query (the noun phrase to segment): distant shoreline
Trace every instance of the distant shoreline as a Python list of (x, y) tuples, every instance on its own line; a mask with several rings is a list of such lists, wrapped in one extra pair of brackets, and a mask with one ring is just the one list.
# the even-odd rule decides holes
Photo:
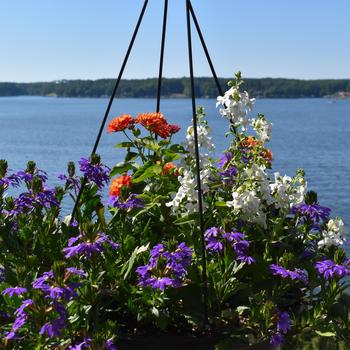
[[(345, 99), (350, 98), (350, 79), (305, 80), (276, 78), (260, 78), (253, 79), (247, 78), (244, 87), (251, 95), (258, 98), (318, 98)], [(0, 97), (21, 96), (73, 97), (84, 98), (108, 98), (112, 91), (115, 83), (115, 79), (101, 79), (97, 80), (63, 80), (48, 82), (18, 83), (10, 82), (0, 82)], [(150, 78), (148, 79), (138, 79), (122, 80), (117, 93), (117, 97), (122, 98), (155, 98), (157, 94), (157, 78)], [(162, 81), (162, 98), (189, 98), (191, 94), (190, 83), (189, 78), (164, 78)], [(201, 98), (216, 98), (218, 94), (217, 88), (212, 78), (204, 77), (195, 79), (196, 97)], [(229, 78), (220, 78), (220, 82), (222, 89), (226, 89)]]

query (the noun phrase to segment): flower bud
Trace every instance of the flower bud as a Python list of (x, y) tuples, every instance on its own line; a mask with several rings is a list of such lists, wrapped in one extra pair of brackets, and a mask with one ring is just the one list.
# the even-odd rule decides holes
[(6, 160), (2, 159), (0, 159), (0, 178), (1, 178), (5, 177), (7, 172), (8, 166), (8, 164)]
[(67, 170), (69, 177), (72, 177), (70, 178), (74, 177), (75, 173), (75, 166), (74, 162), (70, 161), (72, 162), (68, 162), (67, 169)]

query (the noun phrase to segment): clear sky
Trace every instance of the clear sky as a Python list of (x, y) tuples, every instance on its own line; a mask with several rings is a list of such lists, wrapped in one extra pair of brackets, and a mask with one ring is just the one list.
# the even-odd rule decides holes
[[(194, 7), (215, 66), (219, 76), (230, 77), (238, 69), (247, 77), (282, 77), (307, 79), (328, 78), (350, 78), (350, 0), (191, 0)], [(144, 0), (0, 0), (0, 81), (48, 81), (60, 79), (86, 79), (113, 78), (117, 75), (139, 13)], [(147, 11), (125, 73), (124, 78), (141, 78), (157, 76), (163, 7), (164, 0), (149, 0)], [(167, 77), (188, 76), (185, 16), (185, 0), (169, 0), (169, 15), (164, 72)], [(194, 39), (195, 76), (209, 76), (210, 72), (196, 36)]]

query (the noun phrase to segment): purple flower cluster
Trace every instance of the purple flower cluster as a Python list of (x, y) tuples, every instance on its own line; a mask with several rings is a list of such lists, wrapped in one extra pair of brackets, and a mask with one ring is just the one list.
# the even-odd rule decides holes
[(56, 191), (52, 189), (44, 189), (36, 193), (31, 190), (27, 192), (21, 193), (18, 198), (14, 202), (14, 207), (9, 214), (12, 215), (17, 215), (23, 213), (27, 213), (31, 212), (34, 208), (38, 207), (42, 207), (49, 208), (52, 206), (58, 207), (59, 203), (56, 197)]
[(191, 264), (192, 258), (193, 250), (187, 247), (185, 243), (181, 243), (174, 252), (170, 252), (164, 248), (163, 244), (159, 244), (153, 247), (150, 253), (151, 257), (148, 265), (141, 266), (136, 269), (137, 274), (139, 275), (139, 285), (143, 287), (150, 286), (154, 289), (159, 289), (163, 292), (168, 287), (172, 287), (176, 288), (181, 286), (185, 277), (187, 274), (187, 267)]
[(71, 345), (67, 348), (70, 350), (79, 350), (86, 349), (90, 348), (92, 339), (88, 337), (86, 337), (80, 343), (73, 345)]
[(109, 203), (114, 207), (125, 210), (130, 210), (139, 208), (143, 208), (145, 205), (144, 201), (140, 198), (137, 197), (137, 194), (132, 194), (124, 201), (118, 196), (114, 196), (110, 197)]
[(218, 253), (224, 250), (225, 243), (232, 247), (235, 252), (237, 256), (237, 260), (249, 264), (256, 262), (253, 257), (247, 255), (250, 244), (245, 238), (245, 234), (235, 231), (230, 232), (226, 232), (221, 228), (216, 227), (212, 227), (207, 229), (205, 233), (205, 240), (207, 243), (206, 248), (209, 252), (214, 253)]
[(15, 312), (16, 319), (12, 325), (10, 332), (5, 333), (5, 339), (14, 339), (16, 336), (16, 332), (25, 325), (26, 322), (28, 317), (28, 314), (25, 309), (33, 305), (34, 303), (32, 299), (27, 299), (23, 301), (21, 305)]
[(58, 179), (65, 182), (68, 188), (72, 188), (76, 191), (78, 191), (80, 188), (80, 180), (77, 176), (71, 177), (64, 174), (59, 174), (58, 177)]
[(91, 239), (83, 234), (78, 235), (77, 237), (73, 237), (68, 240), (68, 247), (63, 249), (66, 258), (70, 258), (77, 255), (80, 256), (84, 255), (88, 258), (90, 258), (94, 252), (98, 254), (104, 251), (104, 245), (107, 244), (111, 247), (116, 250), (119, 248), (119, 244), (118, 244), (111, 240), (109, 236), (103, 232), (99, 232), (93, 239)]
[(306, 204), (297, 204), (299, 205), (294, 205), (291, 209), (291, 213), (301, 216), (301, 218), (305, 221), (310, 220), (313, 224), (317, 224), (321, 221), (324, 221), (328, 219), (331, 212), (331, 209), (326, 207), (315, 204), (310, 205)]
[(61, 337), (62, 335), (62, 331), (66, 326), (66, 322), (68, 318), (68, 313), (63, 304), (62, 304), (58, 302), (54, 302), (53, 305), (53, 310), (57, 312), (59, 316), (59, 317), (54, 319), (49, 322), (47, 322), (42, 326), (40, 331), (39, 334), (41, 335), (45, 335), (45, 334), (50, 338), (57, 337)]
[(27, 182), (31, 182), (35, 176), (36, 177), (39, 178), (44, 184), (47, 180), (48, 179), (47, 174), (45, 171), (35, 168), (33, 172), (34, 173), (27, 171), (18, 171), (16, 175), (17, 175), (20, 180)]
[(285, 335), (291, 328), (291, 322), (289, 314), (286, 312), (278, 312), (277, 331), (277, 332), (272, 335), (270, 339), (270, 344), (273, 346), (278, 346), (284, 343), (284, 339)]
[(67, 280), (73, 275), (82, 276), (86, 275), (84, 271), (72, 267), (65, 270), (64, 282), (63, 286), (61, 283), (60, 285), (56, 283), (55, 278), (53, 271), (44, 272), (42, 276), (37, 278), (32, 284), (34, 289), (38, 289), (42, 291), (46, 297), (54, 301), (66, 299), (64, 300), (68, 301), (78, 296), (75, 290), (80, 284), (71, 282), (67, 284)]
[(110, 170), (107, 166), (103, 165), (98, 162), (94, 164), (89, 160), (85, 158), (81, 158), (79, 161), (80, 169), (86, 178), (90, 181), (95, 183), (100, 190), (104, 187), (104, 185), (108, 183), (109, 179), (109, 174)]
[(279, 265), (275, 264), (271, 264), (270, 267), (270, 271), (271, 271), (273, 275), (279, 276), (283, 278), (290, 278), (293, 280), (299, 280), (305, 284), (309, 283), (308, 282), (308, 278), (306, 272), (302, 270), (297, 268), (293, 270), (289, 270)]
[(349, 259), (345, 260), (342, 264), (337, 264), (333, 261), (328, 259), (326, 260), (320, 261), (315, 264), (315, 267), (319, 274), (323, 276), (326, 279), (331, 279), (336, 277), (341, 278), (345, 276), (350, 276), (350, 261)]
[(15, 173), (16, 174), (12, 174), (6, 177), (0, 178), (0, 189), (2, 188), (6, 188), (10, 186), (14, 187), (18, 187), (19, 186), (21, 182), (21, 178)]

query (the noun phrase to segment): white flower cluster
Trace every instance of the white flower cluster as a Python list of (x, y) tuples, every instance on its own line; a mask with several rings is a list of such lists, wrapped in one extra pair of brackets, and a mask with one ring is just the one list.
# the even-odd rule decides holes
[(251, 120), (251, 124), (257, 135), (260, 140), (264, 143), (270, 140), (272, 125), (272, 124), (261, 115), (259, 115), (257, 119), (253, 119)]
[(286, 175), (282, 176), (277, 171), (274, 175), (276, 181), (270, 185), (271, 192), (274, 198), (275, 206), (280, 209), (285, 210), (289, 210), (293, 205), (298, 204), (303, 202), (306, 193), (307, 183), (303, 178), (299, 178), (297, 185), (293, 179)]
[(321, 247), (327, 246), (325, 247), (328, 247), (334, 245), (338, 246), (344, 244), (346, 241), (346, 236), (347, 234), (344, 223), (341, 218), (336, 218), (334, 219), (330, 219), (327, 224), (327, 230), (322, 230), (322, 235), (323, 239), (317, 243)]
[(270, 187), (270, 183), (268, 175), (266, 171), (266, 167), (263, 165), (252, 164), (251, 166), (244, 169), (241, 174), (241, 179), (255, 185), (253, 186), (260, 195), (262, 199), (266, 201), (268, 205), (273, 204), (274, 200), (271, 194)]
[[(192, 169), (188, 169), (188, 165), (185, 159), (183, 163), (182, 174), (178, 179), (180, 186), (172, 201), (166, 203), (166, 205), (176, 211), (183, 209), (184, 214), (198, 212), (198, 203), (197, 180), (193, 169), (195, 166), (195, 150), (194, 129), (191, 125), (187, 130), (186, 140), (187, 140), (185, 147), (189, 154), (187, 158), (192, 166)], [(199, 149), (200, 169), (201, 167), (200, 174), (202, 194), (208, 190), (208, 185), (210, 174), (210, 167), (211, 165), (209, 155), (214, 152), (215, 146), (212, 141), (212, 137), (210, 136), (211, 130), (206, 124), (197, 125), (197, 130)], [(205, 204), (203, 201), (203, 208), (205, 211)]]
[[(175, 212), (181, 208), (185, 210), (184, 214), (188, 214), (198, 212), (198, 201), (197, 182), (196, 178), (191, 170), (184, 169), (182, 175), (178, 176), (178, 180), (180, 184), (180, 186), (172, 201), (166, 203), (166, 207), (171, 207)], [(202, 192), (206, 192), (208, 188), (207, 184), (209, 179), (210, 173), (209, 169), (201, 170), (200, 175), (202, 183)], [(205, 204), (203, 201), (203, 208), (205, 211)]]
[(261, 200), (258, 195), (255, 189), (247, 189), (242, 186), (241, 185), (238, 189), (232, 192), (232, 201), (227, 201), (226, 205), (233, 208), (233, 213), (236, 215), (241, 214), (243, 218), (244, 218), (252, 222), (256, 222), (266, 228), (266, 214), (262, 210), (262, 205)]
[[(197, 128), (198, 144), (200, 152), (200, 157), (201, 167), (204, 167), (208, 165), (209, 160), (208, 158), (209, 154), (215, 151), (215, 146), (212, 140), (212, 137), (210, 136), (211, 132), (210, 128), (206, 125), (198, 125)], [(185, 145), (187, 150), (194, 159), (195, 155), (195, 148), (194, 127), (190, 125), (187, 129), (186, 139), (187, 141)]]
[(216, 106), (223, 106), (219, 110), (220, 114), (230, 120), (230, 121), (236, 128), (241, 126), (244, 131), (248, 124), (248, 120), (247, 115), (252, 109), (256, 99), (250, 99), (247, 91), (242, 92), (241, 93), (237, 87), (232, 87), (227, 91), (225, 92), (224, 96), (218, 96)]

